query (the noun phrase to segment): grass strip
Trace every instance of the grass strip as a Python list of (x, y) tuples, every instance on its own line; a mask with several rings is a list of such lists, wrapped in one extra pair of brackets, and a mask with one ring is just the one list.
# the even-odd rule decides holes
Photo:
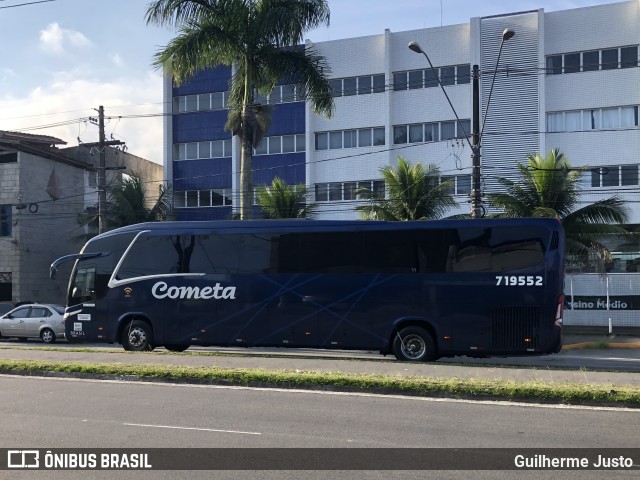
[(440, 396), (460, 398), (513, 400), (571, 404), (612, 405), (640, 408), (640, 387), (624, 386), (588, 385), (554, 382), (491, 380), (479, 379), (406, 377), (382, 375), (334, 373), (306, 371), (250, 369), (231, 369), (215, 367), (184, 367), (152, 365), (121, 365), (57, 362), (2, 360), (0, 364), (0, 372), (26, 375), (55, 374), (86, 377), (90, 376), (147, 380), (172, 381), (230, 385), (292, 388), (306, 388), (431, 396)]

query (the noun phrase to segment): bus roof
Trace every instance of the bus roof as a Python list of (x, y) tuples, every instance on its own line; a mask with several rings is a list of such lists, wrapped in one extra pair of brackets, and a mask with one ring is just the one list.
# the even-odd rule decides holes
[(139, 232), (145, 230), (156, 232), (165, 231), (172, 234), (187, 234), (192, 232), (207, 231), (246, 233), (255, 233), (262, 232), (267, 233), (284, 231), (289, 232), (301, 231), (308, 232), (363, 230), (398, 230), (471, 227), (476, 228), (505, 227), (540, 226), (552, 230), (561, 230), (562, 226), (558, 220), (549, 218), (526, 218), (490, 219), (450, 219), (394, 222), (382, 221), (350, 220), (321, 220), (299, 219), (267, 220), (243, 220), (183, 221), (149, 222), (131, 225), (112, 230), (96, 236), (92, 240), (118, 234)]

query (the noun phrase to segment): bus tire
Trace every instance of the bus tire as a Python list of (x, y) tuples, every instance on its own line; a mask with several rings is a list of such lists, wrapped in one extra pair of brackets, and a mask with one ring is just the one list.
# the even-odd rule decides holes
[(150, 326), (147, 322), (139, 320), (133, 320), (125, 326), (122, 335), (122, 345), (125, 350), (130, 351), (151, 351), (154, 349), (153, 338), (153, 332)]
[(393, 352), (396, 358), (401, 361), (422, 362), (434, 360), (436, 357), (436, 350), (434, 341), (431, 335), (423, 328), (416, 326), (408, 326), (397, 331), (393, 341)]
[(172, 352), (182, 352), (188, 349), (191, 346), (188, 344), (168, 344), (163, 346), (168, 350)]

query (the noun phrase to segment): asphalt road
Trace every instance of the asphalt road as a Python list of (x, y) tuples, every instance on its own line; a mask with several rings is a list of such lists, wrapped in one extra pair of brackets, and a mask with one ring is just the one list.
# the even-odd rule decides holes
[[(485, 367), (496, 366), (555, 370), (556, 369), (575, 371), (594, 370), (625, 372), (640, 372), (640, 348), (615, 348), (613, 349), (598, 349), (564, 350), (556, 354), (535, 356), (476, 358), (465, 357), (443, 358), (429, 365), (455, 365)], [(271, 357), (306, 359), (346, 359), (369, 360), (373, 362), (392, 363), (399, 365), (407, 365), (396, 361), (392, 355), (384, 356), (376, 352), (304, 349), (289, 349), (283, 348), (191, 347), (188, 352), (214, 352), (246, 355), (250, 358)], [(70, 344), (63, 341), (47, 346), (52, 348), (77, 347), (88, 347), (99, 351), (124, 352), (119, 344)], [(38, 348), (44, 345), (38, 341), (20, 342), (16, 340), (2, 340), (0, 346)], [(289, 368), (284, 364), (277, 368)], [(247, 363), (255, 364), (255, 359)], [(1, 354), (0, 358), (8, 358)], [(238, 361), (240, 367), (242, 362)]]
[[(563, 407), (373, 395), (223, 387), (0, 376), (0, 402), (2, 409), (0, 448), (46, 448), (259, 447), (320, 447), (343, 448), (419, 447), (564, 448), (622, 448), (638, 446), (637, 428), (640, 423), (640, 411), (618, 408)], [(227, 472), (160, 471), (146, 472), (13, 472), (0, 472), (3, 478), (315, 478), (443, 478), (508, 479), (512, 478), (559, 479), (637, 478), (637, 471), (562, 471), (513, 472), (477, 471), (402, 472), (394, 471), (340, 472), (329, 471)]]

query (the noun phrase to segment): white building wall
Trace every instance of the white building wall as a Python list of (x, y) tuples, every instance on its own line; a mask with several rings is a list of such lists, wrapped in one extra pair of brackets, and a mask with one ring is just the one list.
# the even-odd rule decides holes
[[(393, 145), (393, 125), (453, 120), (454, 115), (440, 87), (393, 91), (393, 72), (428, 68), (427, 59), (407, 49), (409, 41), (418, 42), (436, 67), (478, 62), (481, 71), (480, 82), (481, 119), (486, 122), (482, 145), (482, 186), (484, 195), (501, 188), (498, 182), (499, 177), (516, 178), (516, 161), (525, 162), (527, 155), (559, 147), (574, 166), (602, 166), (640, 163), (640, 130), (636, 128), (605, 131), (547, 133), (547, 112), (632, 105), (640, 105), (640, 68), (635, 68), (556, 75), (546, 75), (546, 55), (594, 50), (640, 44), (640, 0), (547, 13), (541, 10), (470, 19), (471, 23), (402, 32), (386, 32), (380, 35), (318, 43), (314, 45), (332, 67), (331, 79), (385, 72), (387, 86), (385, 94), (361, 95), (336, 98), (336, 113), (330, 120), (310, 114), (307, 124), (307, 184), (312, 188), (315, 183), (352, 181), (379, 178), (380, 167), (395, 164), (397, 155), (401, 155), (411, 162), (434, 163), (444, 175), (471, 174), (471, 153), (467, 142)], [(319, 151), (314, 150), (315, 132), (369, 127), (385, 126), (387, 139), (386, 146)], [(630, 201), (630, 223), (640, 223), (640, 204), (633, 203), (639, 186), (591, 189), (589, 171), (584, 176), (583, 204), (616, 194)], [(470, 119), (472, 115), (472, 84), (445, 87), (460, 119)], [(316, 218), (357, 218), (357, 213), (348, 214), (357, 202), (330, 202), (321, 205)], [(504, 28), (512, 28), (517, 34), (504, 44), (488, 114), (487, 107), (492, 77)], [(469, 200), (459, 197), (460, 208), (451, 214), (469, 212)]]
[(606, 47), (612, 47), (638, 44), (640, 39), (640, 31), (638, 27), (640, 18), (640, 2), (636, 0), (546, 13), (544, 21), (546, 26), (544, 51), (546, 55), (598, 49)]

